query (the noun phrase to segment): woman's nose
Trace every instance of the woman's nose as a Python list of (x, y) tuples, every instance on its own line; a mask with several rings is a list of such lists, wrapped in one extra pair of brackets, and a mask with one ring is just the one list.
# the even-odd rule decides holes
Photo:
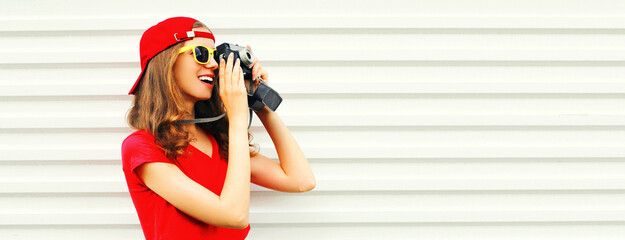
[(216, 60), (213, 58), (211, 58), (209, 62), (205, 64), (203, 64), (204, 67), (210, 69), (214, 69), (218, 68), (218, 64)]

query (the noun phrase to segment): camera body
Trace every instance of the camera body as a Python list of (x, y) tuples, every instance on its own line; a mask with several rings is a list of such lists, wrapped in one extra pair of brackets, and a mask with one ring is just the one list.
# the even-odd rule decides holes
[(252, 72), (251, 65), (256, 61), (256, 57), (255, 57), (250, 49), (234, 44), (227, 43), (223, 43), (216, 47), (217, 50), (214, 56), (216, 58), (216, 62), (219, 63), (221, 58), (222, 59), (226, 60), (228, 56), (232, 53), (234, 57), (234, 61), (240, 58), (240, 65), (243, 71), (244, 76), (244, 80), (252, 80)]
[(250, 108), (256, 111), (260, 110), (265, 106), (274, 111), (276, 110), (282, 101), (282, 99), (276, 91), (263, 82), (261, 77), (256, 78), (260, 81), (259, 85), (255, 87), (254, 80), (252, 77), (252, 70), (251, 65), (257, 60), (250, 49), (235, 44), (223, 43), (216, 47), (217, 50), (215, 56), (217, 62), (220, 62), (220, 59), (226, 59), (229, 54), (232, 53), (236, 62), (236, 59), (240, 59), (240, 65), (242, 69), (248, 93), (248, 104)]

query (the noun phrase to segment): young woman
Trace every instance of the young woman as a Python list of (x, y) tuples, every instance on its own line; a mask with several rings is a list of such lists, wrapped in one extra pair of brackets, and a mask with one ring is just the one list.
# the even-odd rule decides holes
[[(142, 72), (129, 94), (134, 94), (133, 105), (128, 115), (129, 125), (137, 130), (125, 139), (122, 145), (123, 168), (130, 193), (146, 239), (244, 239), (249, 231), (248, 218), (249, 214), (250, 182), (278, 191), (291, 192), (304, 192), (313, 189), (316, 184), (311, 168), (295, 140), (277, 114), (266, 108), (256, 113), (273, 141), (279, 158), (278, 163), (256, 152), (249, 143), (250, 135), (247, 129), (249, 115), (246, 90), (239, 61), (230, 56), (217, 62), (214, 58), (215, 41), (211, 31), (203, 24), (193, 18), (178, 17), (166, 19), (145, 31), (140, 42), (140, 51)], [(225, 112), (227, 116), (217, 121), (203, 124), (185, 124), (179, 120), (218, 116)], [(269, 77), (257, 60), (252, 66), (253, 79), (259, 76), (266, 81)]]

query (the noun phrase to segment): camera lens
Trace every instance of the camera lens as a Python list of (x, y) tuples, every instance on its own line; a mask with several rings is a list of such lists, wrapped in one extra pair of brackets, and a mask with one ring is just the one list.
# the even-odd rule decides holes
[(242, 65), (243, 63), (244, 65), (249, 67), (255, 60), (255, 58), (254, 56), (249, 49), (245, 48), (243, 48), (244, 54), (241, 54), (241, 51), (239, 55), (241, 60)]

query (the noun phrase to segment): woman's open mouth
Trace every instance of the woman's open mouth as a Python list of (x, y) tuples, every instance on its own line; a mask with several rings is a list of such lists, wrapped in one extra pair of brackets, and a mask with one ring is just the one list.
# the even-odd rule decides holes
[(201, 81), (208, 84), (213, 84), (213, 78), (209, 76), (200, 76), (199, 79)]

